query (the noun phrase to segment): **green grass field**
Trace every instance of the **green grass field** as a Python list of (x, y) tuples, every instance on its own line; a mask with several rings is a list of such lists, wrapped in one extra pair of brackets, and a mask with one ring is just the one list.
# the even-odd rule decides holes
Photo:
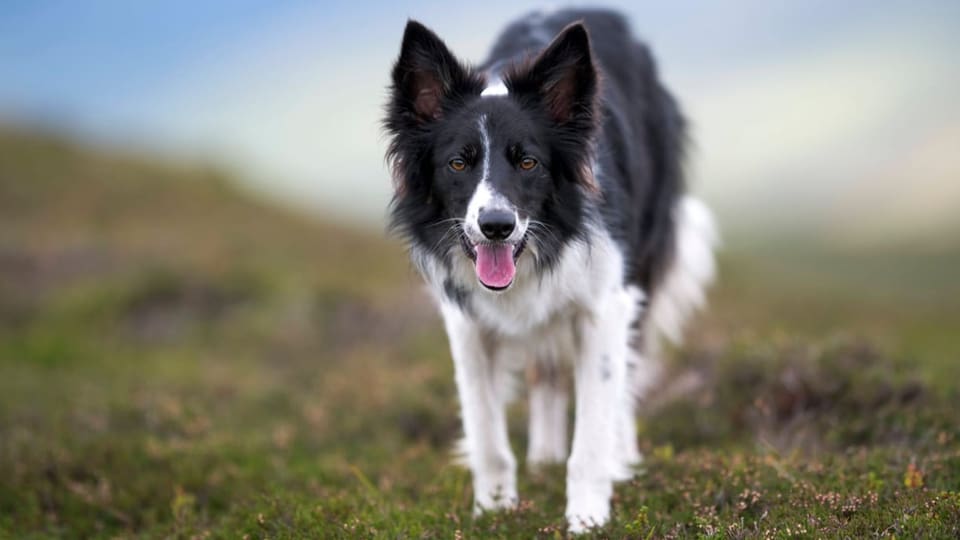
[[(254, 199), (216, 170), (80, 148), (55, 138), (7, 131), (0, 131), (0, 537), (205, 538), (563, 538), (564, 467), (520, 474), (521, 506), (510, 512), (472, 518), (470, 476), (449, 459), (459, 428), (453, 376), (442, 328), (396, 242), (320, 222)], [(739, 245), (730, 238), (710, 310), (694, 323), (686, 347), (669, 353), (663, 385), (645, 401), (638, 425), (646, 460), (636, 479), (617, 488), (612, 522), (596, 536), (614, 538), (894, 538), (957, 538), (960, 525), (960, 251), (836, 252), (809, 243)], [(510, 414), (516, 455), (523, 456), (525, 412), (522, 398)]]

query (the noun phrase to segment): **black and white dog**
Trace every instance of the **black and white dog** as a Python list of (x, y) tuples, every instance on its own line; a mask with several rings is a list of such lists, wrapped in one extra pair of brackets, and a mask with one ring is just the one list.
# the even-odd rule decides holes
[[(662, 335), (677, 341), (683, 320), (704, 301), (704, 288), (713, 277), (714, 225), (707, 207), (683, 193), (684, 121), (673, 98), (660, 84), (650, 52), (633, 38), (623, 17), (607, 11), (568, 10), (549, 14), (533, 14), (511, 24), (497, 41), (488, 60), (476, 70), (458, 61), (436, 35), (416, 21), (408, 22), (395, 68), (385, 122), (390, 138), (388, 154), (396, 184), (391, 221), (404, 238), (442, 313), (452, 352), (464, 426), (464, 456), (473, 476), (476, 510), (507, 507), (517, 502), (516, 463), (508, 438), (505, 410), (516, 371), (527, 369), (530, 401), (528, 464), (567, 461), (567, 520), (572, 533), (607, 522), (614, 481), (627, 478), (640, 457), (636, 443), (634, 401), (652, 378), (656, 342)], [(567, 386), (558, 374), (562, 365), (572, 366), (576, 393), (572, 448), (567, 452)]]

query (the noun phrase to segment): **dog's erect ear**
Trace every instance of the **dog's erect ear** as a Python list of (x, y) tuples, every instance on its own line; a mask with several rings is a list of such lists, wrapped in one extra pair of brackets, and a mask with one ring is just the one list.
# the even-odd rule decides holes
[(516, 66), (508, 73), (505, 81), (510, 93), (522, 102), (541, 109), (554, 124), (555, 133), (552, 144), (554, 171), (596, 193), (598, 189), (591, 164), (594, 150), (591, 140), (599, 125), (599, 77), (592, 54), (588, 32), (582, 23), (576, 22), (564, 28), (550, 44), (531, 62)]
[(592, 57), (589, 37), (585, 26), (578, 22), (568, 25), (535, 60), (530, 68), (522, 74), (514, 74), (512, 88), (520, 92), (536, 92), (543, 101), (552, 119), (560, 125), (575, 120), (592, 120), (596, 106), (598, 87), (598, 77)]
[(441, 118), (443, 101), (466, 76), (466, 72), (439, 37), (418, 21), (409, 20), (403, 38), (400, 56), (395, 65), (392, 73), (394, 102), (403, 112), (412, 115), (420, 124)]

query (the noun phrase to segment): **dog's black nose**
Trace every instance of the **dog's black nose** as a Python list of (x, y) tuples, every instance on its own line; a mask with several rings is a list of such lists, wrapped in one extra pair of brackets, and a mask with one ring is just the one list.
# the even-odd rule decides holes
[(501, 241), (509, 237), (515, 227), (515, 217), (513, 212), (497, 209), (486, 211), (481, 211), (478, 217), (478, 223), (482, 233), (488, 240)]

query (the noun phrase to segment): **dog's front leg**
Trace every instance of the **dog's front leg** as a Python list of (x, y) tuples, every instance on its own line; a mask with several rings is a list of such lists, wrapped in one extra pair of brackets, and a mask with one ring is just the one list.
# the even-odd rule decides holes
[(449, 306), (442, 309), (454, 362), (456, 383), (460, 399), (464, 433), (463, 450), (473, 478), (475, 512), (514, 506), (517, 501), (516, 478), (516, 461), (510, 447), (505, 414), (506, 389), (502, 383), (507, 374), (499, 371), (506, 368), (496, 365), (496, 344), (491, 336), (487, 335), (456, 306)]
[(610, 294), (595, 312), (583, 315), (576, 324), (581, 342), (581, 353), (574, 366), (575, 388), (575, 427), (571, 453), (567, 467), (567, 505), (566, 516), (571, 533), (583, 532), (591, 527), (605, 524), (609, 517), (610, 505), (614, 481), (625, 476), (624, 464), (619, 450), (617, 429), (622, 419), (619, 409), (624, 406), (626, 387), (626, 362), (629, 326), (634, 313), (633, 298), (625, 291)]

